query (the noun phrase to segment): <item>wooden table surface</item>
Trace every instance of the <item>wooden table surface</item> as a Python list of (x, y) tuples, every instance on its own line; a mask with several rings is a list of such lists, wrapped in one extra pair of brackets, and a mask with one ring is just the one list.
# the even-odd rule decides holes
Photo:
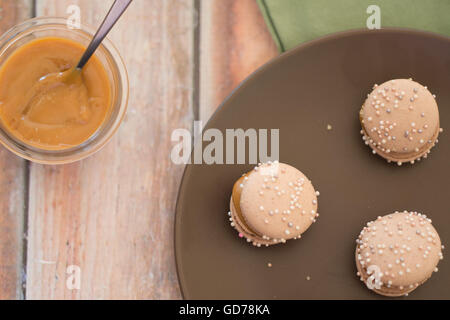
[[(0, 146), (0, 299), (181, 299), (176, 273), (173, 245), (174, 213), (178, 188), (184, 167), (170, 162), (171, 132), (178, 128), (192, 129), (194, 120), (207, 120), (221, 102), (239, 82), (261, 65), (278, 54), (254, 0), (135, 0), (110, 35), (126, 62), (130, 79), (130, 97), (127, 115), (119, 131), (108, 145), (95, 155), (81, 162), (60, 166), (45, 166), (24, 161)], [(68, 16), (67, 8), (73, 4), (80, 6), (82, 25), (98, 26), (113, 0), (0, 0), (0, 34), (19, 22), (37, 16)], [(71, 281), (70, 266), (78, 266), (81, 273), (80, 289), (74, 289), (66, 284)]]

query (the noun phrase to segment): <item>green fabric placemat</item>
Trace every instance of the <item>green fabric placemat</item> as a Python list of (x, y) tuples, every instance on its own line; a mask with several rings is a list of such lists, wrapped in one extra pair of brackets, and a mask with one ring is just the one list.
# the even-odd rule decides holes
[(366, 22), (369, 16), (366, 9), (371, 5), (379, 5), (381, 16), (381, 27), (404, 27), (434, 32), (450, 36), (450, 0), (257, 0), (266, 22), (280, 51), (285, 51), (301, 43), (327, 34), (350, 29), (367, 28)]

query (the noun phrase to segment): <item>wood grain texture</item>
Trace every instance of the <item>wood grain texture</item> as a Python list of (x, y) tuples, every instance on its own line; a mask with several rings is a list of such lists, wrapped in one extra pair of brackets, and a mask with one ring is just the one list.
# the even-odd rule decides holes
[[(24, 231), (24, 221), (26, 207), (25, 192), (26, 162), (15, 156), (2, 146), (0, 146), (0, 166), (1, 170), (0, 175), (0, 300), (7, 299), (21, 299), (23, 296), (22, 291), (23, 265)], [(4, 33), (8, 29), (31, 16), (31, 1), (25, 0), (4, 0), (0, 2), (0, 34)]]
[[(88, 159), (75, 164), (53, 167), (33, 164), (30, 170), (29, 237), (26, 295), (28, 299), (174, 299), (180, 298), (173, 254), (173, 226), (176, 197), (183, 167), (172, 164), (169, 157), (172, 144), (170, 138), (172, 130), (179, 128), (191, 128), (193, 119), (193, 52), (194, 12), (193, 1), (135, 0), (109, 36), (124, 57), (130, 77), (130, 96), (128, 113), (118, 133), (104, 149)], [(113, 1), (37, 0), (37, 15), (65, 15), (68, 4), (77, 4), (81, 7), (82, 23), (97, 26)], [(70, 264), (81, 267), (81, 290), (66, 289), (66, 269)]]
[(211, 115), (227, 95), (243, 80), (252, 72), (278, 54), (277, 49), (266, 26), (255, 0), (209, 0), (211, 1), (201, 1), (201, 67), (200, 76), (201, 80), (200, 95), (200, 119), (207, 121)]

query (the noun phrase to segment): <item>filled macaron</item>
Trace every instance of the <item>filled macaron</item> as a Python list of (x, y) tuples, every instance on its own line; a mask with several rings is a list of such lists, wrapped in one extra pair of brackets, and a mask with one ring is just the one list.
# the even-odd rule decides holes
[(390, 162), (396, 162), (399, 166), (407, 162), (412, 163), (428, 156), (432, 147), (438, 142), (438, 134), (443, 131), (440, 127), (438, 106), (434, 95), (424, 86), (410, 79), (394, 79), (379, 85), (375, 85), (372, 92), (368, 96), (360, 112), (360, 119), (362, 127), (361, 133), (365, 144), (370, 146), (374, 154), (378, 154)]
[(406, 295), (425, 282), (431, 276), (433, 272), (437, 272), (437, 264), (443, 257), (440, 237), (427, 216), (416, 212), (410, 212), (404, 211), (391, 214), (378, 218), (374, 221), (368, 223), (360, 233), (357, 243), (355, 256), (358, 275), (368, 288), (379, 294), (392, 297)]
[(314, 188), (310, 180), (301, 172), (292, 166), (275, 161), (259, 165), (250, 172), (243, 175), (234, 185), (231, 198), (229, 215), (231, 224), (239, 233), (239, 237), (244, 238), (259, 248), (262, 244), (266, 246), (285, 242), (290, 239), (297, 239), (315, 222), (318, 215), (317, 210), (318, 206), (317, 197), (319, 193)]

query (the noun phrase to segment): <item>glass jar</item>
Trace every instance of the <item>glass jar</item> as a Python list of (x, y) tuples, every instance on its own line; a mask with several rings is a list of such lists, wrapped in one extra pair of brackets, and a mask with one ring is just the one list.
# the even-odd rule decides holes
[[(128, 77), (125, 65), (118, 51), (110, 40), (105, 39), (99, 47), (95, 54), (102, 64), (107, 73), (111, 88), (111, 105), (108, 113), (102, 124), (92, 136), (81, 144), (77, 146), (61, 150), (45, 150), (28, 145), (16, 138), (0, 123), (0, 142), (12, 152), (21, 157), (34, 162), (46, 164), (63, 164), (78, 161), (91, 155), (103, 147), (111, 138), (120, 126), (126, 112), (128, 99)], [(56, 37), (69, 39), (77, 42), (87, 47), (96, 31), (81, 25), (80, 29), (74, 29), (69, 26), (65, 18), (53, 18), (45, 17), (28, 20), (12, 28), (0, 37), (0, 68), (7, 59), (20, 47), (29, 42), (46, 37)]]

